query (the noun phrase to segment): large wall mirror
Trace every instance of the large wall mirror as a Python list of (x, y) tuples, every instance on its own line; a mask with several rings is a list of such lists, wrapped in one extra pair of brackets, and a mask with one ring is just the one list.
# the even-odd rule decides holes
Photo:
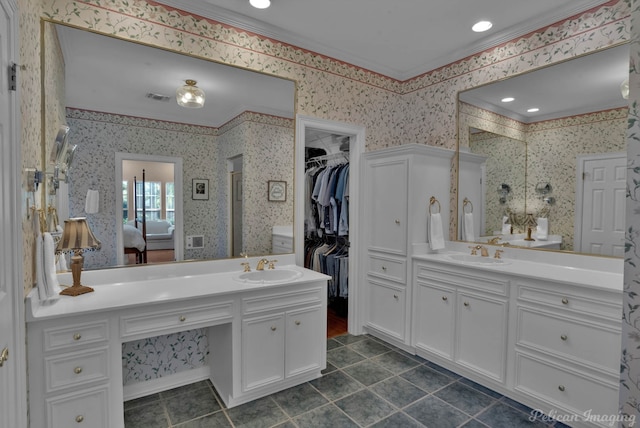
[(626, 180), (626, 136), (628, 103), (623, 94), (628, 85), (629, 47), (624, 44), (459, 93), (458, 104), (459, 121), (458, 146), (460, 164), (458, 182), (458, 239), (463, 241), (503, 243), (535, 249), (551, 249), (606, 256), (622, 257), (624, 253), (624, 240)]
[[(245, 252), (251, 256), (271, 254), (273, 226), (293, 227), (293, 209), (295, 81), (230, 66), (43, 20), (43, 153), (49, 153), (61, 124), (69, 126), (68, 143), (76, 148), (67, 178), (54, 189), (50, 181), (46, 192), (47, 206), (55, 208), (61, 224), (65, 217), (85, 217), (102, 245), (101, 250), (85, 254), (85, 269), (100, 268), (137, 263), (137, 254), (125, 254), (124, 247), (132, 246), (130, 233), (145, 206), (147, 241), (148, 261), (194, 260), (230, 258)], [(178, 106), (175, 91), (191, 79), (205, 94), (204, 108), (190, 108)], [(289, 191), (275, 200), (268, 195), (269, 182), (278, 182)], [(48, 171), (56, 166), (47, 162)]]

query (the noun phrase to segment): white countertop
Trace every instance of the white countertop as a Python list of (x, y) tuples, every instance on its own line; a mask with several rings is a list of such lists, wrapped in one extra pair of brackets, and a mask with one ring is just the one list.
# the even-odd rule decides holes
[[(149, 305), (215, 296), (223, 296), (235, 293), (270, 289), (322, 280), (327, 280), (328, 276), (292, 264), (276, 266), (276, 270), (281, 269), (295, 270), (303, 273), (300, 277), (284, 283), (252, 283), (239, 281), (233, 278), (243, 272), (235, 266), (241, 261), (235, 258), (232, 263), (211, 261), (207, 262), (178, 263), (163, 265), (150, 265), (139, 267), (88, 271), (82, 273), (82, 284), (95, 288), (93, 292), (74, 297), (62, 296), (50, 302), (40, 303), (36, 289), (32, 290), (26, 301), (27, 322), (62, 316), (86, 314), (92, 312), (116, 310), (145, 305)], [(61, 284), (71, 284), (70, 274), (58, 275)], [(253, 269), (258, 259), (248, 259)], [(223, 270), (230, 267), (234, 270)]]
[[(450, 265), (463, 266), (493, 272), (533, 279), (537, 278), (598, 289), (623, 292), (623, 259), (616, 259), (596, 260), (596, 257), (570, 254), (563, 254), (551, 252), (545, 255), (531, 254), (537, 252), (530, 250), (519, 250), (507, 247), (502, 255), (505, 264), (475, 264), (460, 262), (448, 258), (446, 254), (470, 254), (453, 245), (448, 250), (431, 253), (425, 253), (418, 250), (413, 256), (414, 260), (436, 261)], [(495, 249), (500, 247), (488, 247), (492, 256)], [(522, 257), (529, 257), (533, 260), (523, 260)], [(510, 258), (510, 254), (515, 257)]]

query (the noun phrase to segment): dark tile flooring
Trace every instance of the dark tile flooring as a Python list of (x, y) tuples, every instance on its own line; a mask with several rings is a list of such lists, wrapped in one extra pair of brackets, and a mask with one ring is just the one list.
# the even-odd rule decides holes
[(400, 428), (421, 427), (438, 428), (461, 427), (465, 428), (564, 427), (560, 422), (555, 425), (536, 420), (530, 420), (530, 409), (497, 393), (420, 358), (406, 353), (371, 336), (353, 336), (349, 334), (327, 339), (327, 368), (323, 377), (231, 409), (226, 409), (208, 380), (134, 400), (125, 403), (125, 428), (190, 428), (221, 427), (250, 428), (267, 427), (290, 428), (325, 427), (329, 428), (356, 427), (396, 427)]

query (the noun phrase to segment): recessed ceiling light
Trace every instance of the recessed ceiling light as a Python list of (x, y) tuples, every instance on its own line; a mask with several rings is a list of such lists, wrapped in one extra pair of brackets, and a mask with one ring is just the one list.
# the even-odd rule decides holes
[(511, 102), (515, 100), (515, 98), (511, 97), (506, 97), (500, 100), (505, 103)]
[(249, 3), (255, 8), (261, 9), (265, 9), (269, 7), (271, 2), (269, 1), (271, 0), (249, 0)]
[(530, 113), (538, 112), (541, 109), (537, 108), (530, 108), (526, 111)]
[(492, 26), (493, 24), (489, 21), (479, 21), (472, 26), (472, 30), (475, 32), (483, 32), (489, 30)]

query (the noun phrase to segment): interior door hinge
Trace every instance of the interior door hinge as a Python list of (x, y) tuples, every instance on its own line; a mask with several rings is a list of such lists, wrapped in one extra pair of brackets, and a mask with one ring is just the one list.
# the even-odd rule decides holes
[(586, 179), (587, 174), (588, 173), (584, 172), (582, 174), (582, 180), (585, 181)]
[(16, 91), (17, 89), (17, 71), (18, 65), (14, 63), (10, 66), (9, 75), (9, 90), (12, 91)]

